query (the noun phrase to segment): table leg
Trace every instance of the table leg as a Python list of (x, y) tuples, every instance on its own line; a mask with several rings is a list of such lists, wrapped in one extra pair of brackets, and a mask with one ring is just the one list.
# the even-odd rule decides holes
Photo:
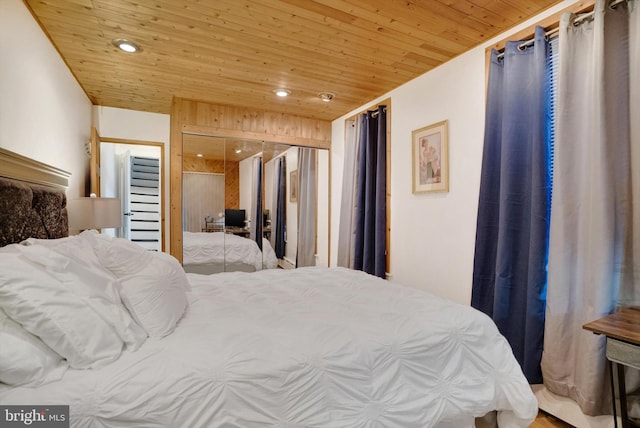
[(619, 392), (620, 406), (620, 410), (623, 428), (631, 428), (628, 418), (627, 409), (626, 391), (624, 371), (624, 365), (616, 363), (617, 369), (617, 373)]
[(616, 395), (615, 391), (614, 372), (613, 367), (614, 363), (610, 360), (608, 362), (610, 378), (611, 393), (612, 399), (612, 403), (614, 422), (614, 428), (618, 428), (617, 418), (617, 414)]

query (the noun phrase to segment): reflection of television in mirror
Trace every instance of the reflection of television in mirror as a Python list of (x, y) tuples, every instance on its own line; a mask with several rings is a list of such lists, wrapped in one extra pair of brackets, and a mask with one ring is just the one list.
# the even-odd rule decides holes
[(245, 223), (246, 215), (245, 210), (231, 209), (225, 209), (225, 226), (234, 227), (238, 227), (242, 228), (245, 227)]

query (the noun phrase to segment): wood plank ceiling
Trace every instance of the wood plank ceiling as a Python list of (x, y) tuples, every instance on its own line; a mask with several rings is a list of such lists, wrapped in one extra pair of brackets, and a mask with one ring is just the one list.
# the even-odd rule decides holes
[[(94, 104), (168, 114), (173, 96), (218, 103), (246, 106), (328, 120), (332, 120), (378, 97), (559, 2), (553, 0), (162, 0), (24, 0)], [(110, 41), (119, 38), (131, 39), (142, 47), (141, 53), (133, 54), (121, 53)], [(285, 99), (276, 98), (272, 90), (280, 87), (290, 90), (292, 95)], [(317, 95), (324, 91), (336, 94), (333, 102), (322, 102)]]

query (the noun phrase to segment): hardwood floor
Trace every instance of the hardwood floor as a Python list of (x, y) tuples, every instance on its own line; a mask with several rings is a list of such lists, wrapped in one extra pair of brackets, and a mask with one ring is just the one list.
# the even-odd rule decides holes
[(537, 418), (534, 422), (529, 428), (573, 428), (572, 425), (566, 423), (552, 416), (540, 411)]

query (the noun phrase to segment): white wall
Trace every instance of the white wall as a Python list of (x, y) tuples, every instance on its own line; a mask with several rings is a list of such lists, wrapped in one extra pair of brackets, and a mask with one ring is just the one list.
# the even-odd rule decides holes
[(119, 163), (116, 154), (117, 145), (109, 143), (101, 143), (100, 148), (100, 196), (105, 197), (119, 197), (119, 184), (120, 180)]
[[(515, 32), (575, 2), (566, 1), (510, 31), (456, 58), (334, 121), (332, 125), (332, 138), (331, 263), (336, 264), (344, 151), (345, 119), (386, 98), (391, 98), (391, 217), (390, 272), (392, 281), (427, 290), (461, 303), (470, 304), (479, 187), (483, 147), (485, 92), (485, 48)], [(412, 190), (411, 131), (442, 120), (449, 120), (450, 188), (448, 193), (413, 195)]]
[(0, 147), (65, 170), (71, 173), (67, 196), (71, 198), (88, 195), (89, 158), (85, 153), (85, 144), (90, 140), (91, 122), (91, 102), (21, 0), (0, 0)]
[(102, 139), (112, 138), (157, 143), (163, 144), (164, 158), (164, 165), (161, 166), (163, 179), (161, 185), (164, 189), (164, 205), (165, 225), (164, 229), (165, 251), (170, 252), (170, 209), (169, 194), (170, 184), (169, 180), (170, 162), (170, 115), (100, 106), (93, 106), (94, 125)]
[(253, 166), (253, 157), (249, 157), (239, 162), (239, 208), (245, 210), (245, 216), (246, 220), (253, 220), (252, 206)]

